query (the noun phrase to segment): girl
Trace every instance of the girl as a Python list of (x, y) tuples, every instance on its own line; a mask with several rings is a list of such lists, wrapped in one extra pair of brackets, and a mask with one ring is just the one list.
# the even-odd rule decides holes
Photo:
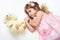
[(25, 22), (28, 29), (32, 32), (35, 32), (33, 31), (37, 30), (39, 35), (39, 40), (60, 40), (60, 30), (59, 32), (60, 28), (60, 17), (53, 15), (50, 13), (45, 5), (42, 5), (40, 8), (39, 5), (37, 2), (32, 2), (34, 1), (31, 2), (30, 0), (30, 2), (26, 4), (25, 9), (25, 11), (28, 16), (28, 17), (25, 18)]

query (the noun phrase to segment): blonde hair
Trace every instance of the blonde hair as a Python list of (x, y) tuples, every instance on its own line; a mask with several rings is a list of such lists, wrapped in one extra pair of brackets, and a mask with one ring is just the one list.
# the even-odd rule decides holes
[(46, 14), (50, 14), (51, 13), (48, 9), (46, 5), (42, 4), (40, 8), (41, 10), (42, 11), (46, 13)]

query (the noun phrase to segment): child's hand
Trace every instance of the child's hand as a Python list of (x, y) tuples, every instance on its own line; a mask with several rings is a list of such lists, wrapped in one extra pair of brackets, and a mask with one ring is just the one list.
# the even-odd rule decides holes
[(26, 21), (24, 22), (27, 22), (31, 19), (28, 17), (27, 16), (24, 20)]

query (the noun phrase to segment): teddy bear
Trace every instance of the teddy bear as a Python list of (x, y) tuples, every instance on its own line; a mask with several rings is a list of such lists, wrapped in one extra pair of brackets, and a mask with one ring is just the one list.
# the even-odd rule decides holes
[(16, 18), (17, 17), (11, 14), (7, 14), (9, 15), (6, 15), (5, 19), (5, 23), (10, 30), (10, 32), (14, 34), (14, 35), (24, 32), (26, 28), (26, 26), (25, 22), (20, 20), (18, 22), (18, 19)]

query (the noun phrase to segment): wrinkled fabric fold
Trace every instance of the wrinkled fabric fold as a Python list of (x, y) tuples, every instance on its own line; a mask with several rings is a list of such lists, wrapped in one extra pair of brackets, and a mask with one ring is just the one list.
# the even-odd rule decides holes
[(40, 24), (36, 29), (37, 29), (39, 36), (39, 40), (54, 40), (59, 37), (60, 37), (60, 17), (55, 15), (49, 14), (44, 14), (42, 17)]

